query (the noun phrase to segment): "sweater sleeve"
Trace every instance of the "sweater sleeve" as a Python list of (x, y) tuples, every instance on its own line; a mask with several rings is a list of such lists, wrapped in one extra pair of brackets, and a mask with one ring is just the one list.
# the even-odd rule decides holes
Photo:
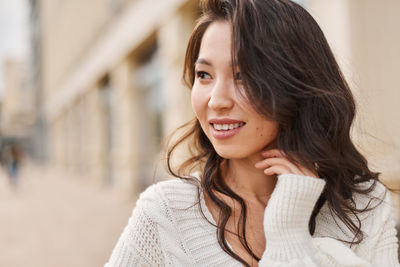
[[(376, 261), (370, 263), (358, 256), (348, 247), (336, 239), (326, 237), (320, 238), (313, 238), (310, 234), (308, 228), (308, 222), (315, 204), (323, 190), (326, 183), (323, 179), (292, 174), (279, 175), (277, 184), (265, 210), (264, 217), (264, 230), (266, 237), (266, 248), (259, 263), (259, 267), (304, 267), (335, 266), (346, 267), (399, 266), (397, 258), (397, 254), (392, 252), (397, 249), (395, 237), (395, 230), (392, 229), (393, 225), (390, 218), (386, 218), (385, 222), (386, 228), (382, 228), (382, 237), (379, 245), (374, 252)], [(390, 258), (382, 260), (382, 256), (387, 257), (390, 253)]]

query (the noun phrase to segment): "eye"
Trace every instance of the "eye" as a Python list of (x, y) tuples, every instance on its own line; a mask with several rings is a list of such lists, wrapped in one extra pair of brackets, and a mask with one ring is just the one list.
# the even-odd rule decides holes
[(202, 80), (203, 79), (208, 79), (212, 77), (206, 72), (202, 71), (198, 71), (197, 70), (196, 75), (197, 78)]

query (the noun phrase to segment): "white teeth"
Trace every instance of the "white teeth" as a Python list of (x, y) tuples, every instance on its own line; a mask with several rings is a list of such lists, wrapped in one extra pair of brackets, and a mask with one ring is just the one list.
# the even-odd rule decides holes
[(229, 124), (213, 124), (213, 127), (217, 130), (231, 130), (242, 126), (246, 123), (242, 122), (241, 123)]

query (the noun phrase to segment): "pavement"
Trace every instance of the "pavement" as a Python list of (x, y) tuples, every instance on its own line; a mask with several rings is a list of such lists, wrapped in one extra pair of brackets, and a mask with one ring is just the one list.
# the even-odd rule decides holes
[(55, 171), (49, 168), (27, 164), (20, 172), (20, 182), (16, 191), (10, 186), (7, 175), (2, 168), (0, 172), (0, 267), (20, 267), (24, 266), (37, 267), (92, 267), (103, 266), (108, 259), (123, 229), (127, 223), (134, 204), (134, 198), (129, 198), (111, 188), (97, 185), (89, 179)]

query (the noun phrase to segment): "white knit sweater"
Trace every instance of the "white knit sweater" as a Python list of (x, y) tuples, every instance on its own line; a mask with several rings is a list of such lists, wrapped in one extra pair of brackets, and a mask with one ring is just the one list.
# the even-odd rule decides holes
[[(308, 230), (308, 222), (314, 206), (323, 190), (326, 182), (322, 179), (290, 174), (285, 174), (278, 177), (278, 181), (264, 213), (264, 230), (266, 237), (266, 249), (259, 263), (260, 267), (340, 266), (357, 267), (373, 266), (382, 267), (400, 266), (397, 255), (398, 243), (396, 235), (393, 207), (391, 197), (382, 184), (378, 183), (371, 195), (385, 200), (378, 207), (369, 212), (359, 215), (365, 235), (364, 239), (360, 244), (351, 246), (335, 239), (352, 241), (353, 235), (336, 216), (331, 214), (326, 201), (317, 216), (315, 234), (311, 236)], [(223, 267), (242, 265), (221, 249), (216, 236), (216, 228), (203, 219), (196, 203), (197, 191), (196, 186), (177, 178), (152, 185), (140, 195), (128, 224), (125, 228), (105, 267), (152, 266), (225, 266)], [(359, 195), (355, 195), (356, 208), (366, 207), (371, 198)], [(203, 193), (200, 203), (208, 220), (215, 222), (205, 203)], [(380, 201), (372, 199), (370, 205), (374, 206)], [(369, 182), (362, 185), (368, 186)]]

